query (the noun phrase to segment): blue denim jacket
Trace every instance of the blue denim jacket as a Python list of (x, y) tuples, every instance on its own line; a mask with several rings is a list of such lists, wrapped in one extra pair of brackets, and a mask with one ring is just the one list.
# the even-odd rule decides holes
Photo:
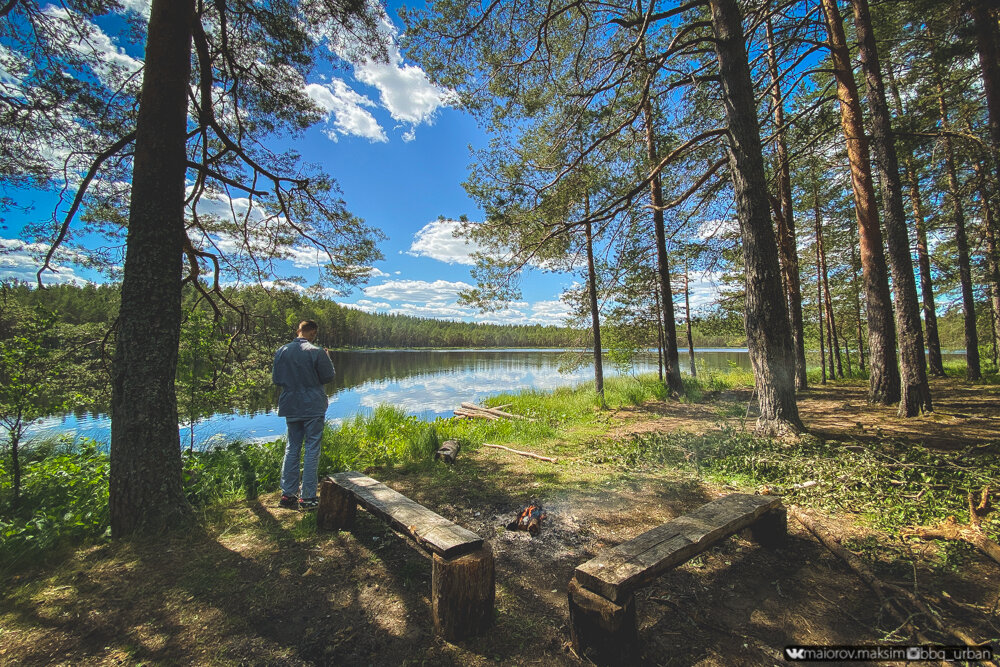
[(332, 362), (324, 349), (311, 343), (306, 338), (298, 338), (278, 349), (275, 355), (272, 370), (272, 382), (282, 388), (278, 403), (278, 415), (291, 418), (324, 416), (328, 407), (328, 401), (323, 385), (333, 380), (335, 372)]

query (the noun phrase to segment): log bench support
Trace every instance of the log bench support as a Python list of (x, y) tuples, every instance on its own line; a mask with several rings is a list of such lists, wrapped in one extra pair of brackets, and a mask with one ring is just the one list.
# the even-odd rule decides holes
[(451, 522), (373, 479), (349, 470), (326, 478), (322, 482), (317, 518), (318, 527), (325, 530), (345, 530), (353, 526), (358, 503), (373, 514), (387, 521), (395, 529), (411, 537), (432, 556), (431, 601), (433, 621), (436, 631), (450, 642), (483, 633), (493, 622), (495, 596), (495, 563), (490, 545), (477, 535)]
[(577, 568), (568, 586), (568, 593), (572, 644), (578, 653), (587, 655), (600, 664), (630, 664), (639, 660), (640, 650), (634, 591), (649, 584), (659, 576), (703, 552), (718, 542), (738, 532), (745, 531), (748, 537), (763, 546), (771, 547), (779, 545), (787, 533), (786, 511), (777, 497), (733, 494), (716, 500), (602, 553)]

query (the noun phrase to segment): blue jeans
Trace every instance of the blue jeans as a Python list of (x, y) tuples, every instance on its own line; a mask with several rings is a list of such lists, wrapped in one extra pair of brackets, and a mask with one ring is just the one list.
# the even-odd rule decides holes
[(324, 415), (315, 417), (296, 417), (286, 418), (288, 437), (281, 474), (281, 489), (284, 496), (297, 496), (299, 489), (299, 476), (300, 456), (303, 446), (305, 453), (302, 474), (302, 498), (311, 499), (317, 497), (318, 481), (318, 463), (325, 420)]

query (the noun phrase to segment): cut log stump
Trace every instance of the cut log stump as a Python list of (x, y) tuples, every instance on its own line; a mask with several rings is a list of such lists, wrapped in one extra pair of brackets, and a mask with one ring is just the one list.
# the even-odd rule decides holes
[(495, 572), (493, 555), (489, 543), (484, 542), (480, 550), (450, 559), (434, 553), (432, 569), (432, 612), (435, 629), (447, 640), (452, 641), (479, 634), (492, 625), (495, 593)]
[(357, 507), (357, 503), (353, 494), (336, 483), (328, 477), (321, 482), (320, 501), (317, 510), (317, 526), (324, 530), (344, 530), (353, 527)]
[(460, 442), (453, 440), (444, 441), (441, 446), (435, 453), (434, 460), (442, 460), (446, 463), (453, 465), (460, 450)]
[(570, 581), (568, 589), (571, 635), (572, 644), (578, 651), (598, 664), (618, 665), (635, 663), (638, 658), (638, 631), (634, 596), (630, 595), (619, 603), (612, 602), (600, 595), (581, 587), (574, 576)]

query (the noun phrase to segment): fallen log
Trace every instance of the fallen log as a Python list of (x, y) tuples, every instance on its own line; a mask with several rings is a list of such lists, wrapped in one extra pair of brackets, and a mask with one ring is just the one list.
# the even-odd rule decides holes
[(557, 463), (557, 459), (553, 457), (549, 457), (528, 452), (514, 449), (504, 446), (493, 444), (484, 443), (484, 447), (499, 449), (511, 452), (518, 455), (545, 461), (553, 463)]
[(970, 515), (969, 524), (959, 524), (954, 516), (950, 516), (943, 522), (936, 527), (917, 526), (906, 529), (900, 533), (902, 537), (914, 536), (924, 540), (962, 541), (974, 546), (984, 554), (1000, 565), (1000, 545), (995, 542), (988, 537), (982, 527), (982, 522), (994, 509), (991, 505), (989, 495), (990, 489), (987, 485), (982, 491), (978, 501), (973, 493), (968, 494), (968, 502)]
[(453, 440), (449, 440), (442, 443), (441, 447), (435, 452), (434, 460), (442, 460), (448, 464), (454, 464), (455, 460), (460, 449), (460, 445), (458, 441)]
[(878, 579), (858, 557), (841, 546), (834, 537), (827, 532), (807, 514), (794, 507), (787, 511), (822, 544), (843, 562), (873, 590), (882, 605), (902, 627), (910, 624), (916, 637), (925, 644), (932, 642), (912, 624), (913, 612), (905, 607), (899, 599), (890, 597), (889, 593), (905, 599), (943, 635), (952, 637), (971, 646), (981, 644), (959, 629), (952, 627), (946, 627), (928, 607), (925, 602), (912, 592), (899, 586)]
[(478, 418), (490, 420), (499, 420), (501, 417), (485, 412), (458, 408), (453, 411), (456, 416), (471, 418)]
[(492, 408), (468, 402), (462, 402), (461, 405), (462, 409), (490, 414), (499, 417), (509, 419), (518, 419), (528, 421), (535, 421), (535, 420), (519, 415), (503, 411), (498, 408)]

